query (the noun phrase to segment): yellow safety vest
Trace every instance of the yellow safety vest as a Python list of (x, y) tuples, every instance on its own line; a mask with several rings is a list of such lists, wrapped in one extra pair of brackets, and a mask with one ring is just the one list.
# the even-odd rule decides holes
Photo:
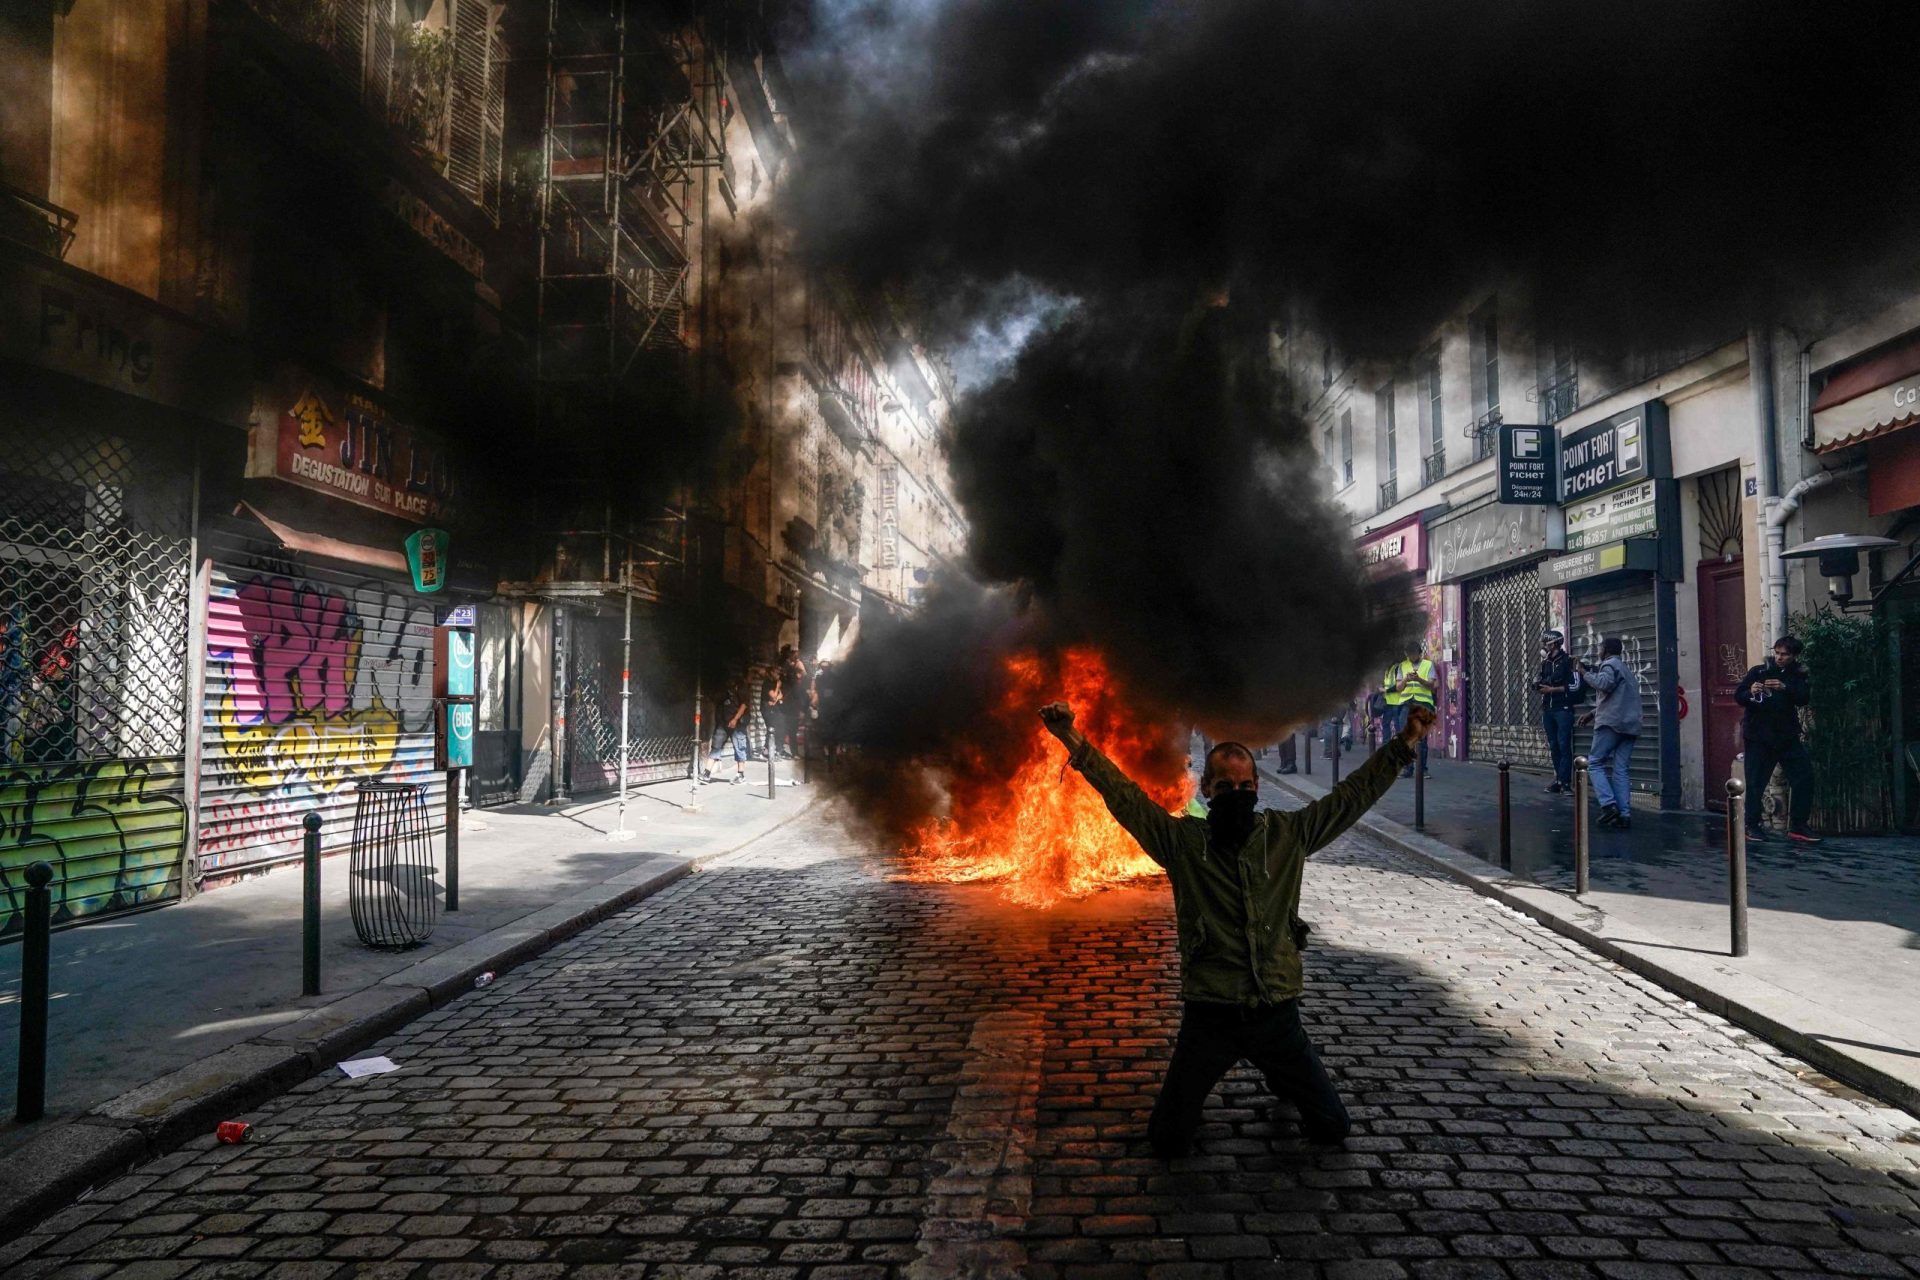
[(1394, 706), (1416, 703), (1431, 706), (1436, 705), (1437, 691), (1432, 687), (1437, 685), (1435, 666), (1431, 660), (1423, 659), (1417, 664), (1406, 661), (1399, 662), (1389, 673), (1389, 685), (1410, 676), (1417, 676), (1430, 687), (1423, 689), (1411, 687), (1404, 688), (1397, 693), (1388, 690), (1385, 696), (1389, 704)]

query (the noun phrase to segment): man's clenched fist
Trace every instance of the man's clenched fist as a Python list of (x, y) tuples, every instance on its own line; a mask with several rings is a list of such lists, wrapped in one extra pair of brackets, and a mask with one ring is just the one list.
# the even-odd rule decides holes
[(1073, 710), (1067, 703), (1057, 701), (1042, 706), (1039, 711), (1040, 718), (1051, 733), (1063, 739), (1074, 730), (1075, 719)]
[(1434, 709), (1423, 704), (1411, 704), (1407, 714), (1407, 724), (1399, 736), (1402, 742), (1410, 749), (1416, 749), (1420, 743), (1436, 725), (1438, 717)]

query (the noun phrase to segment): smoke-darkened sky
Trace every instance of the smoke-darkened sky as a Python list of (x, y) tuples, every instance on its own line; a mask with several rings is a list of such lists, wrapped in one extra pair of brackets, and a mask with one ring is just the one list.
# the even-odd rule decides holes
[[(1575, 343), (1590, 361), (1732, 339), (1757, 321), (1814, 329), (1873, 306), (1915, 259), (1910, 228), (1920, 187), (1920, 133), (1897, 57), (1920, 26), (1920, 6), (1555, 0), (815, 0), (787, 42), (801, 155), (781, 198), (805, 256), (864, 285), (903, 288), (935, 317), (935, 338), (1000, 356), (957, 403), (950, 463), (972, 529), (971, 572), (1015, 597), (1044, 634), (1101, 644), (1136, 690), (1206, 723), (1272, 727), (1319, 711), (1371, 679), (1407, 630), (1405, 583), (1371, 586), (1354, 560), (1347, 518), (1326, 500), (1307, 425), (1290, 414), (1268, 359), (1268, 332), (1290, 320), (1320, 329), (1353, 357), (1404, 358), (1445, 318), (1497, 286), (1531, 301), (1531, 316), (1501, 316), (1509, 341)], [(895, 696), (872, 659), (856, 659), (847, 689)], [(1016, 356), (1004, 338), (1028, 330)]]

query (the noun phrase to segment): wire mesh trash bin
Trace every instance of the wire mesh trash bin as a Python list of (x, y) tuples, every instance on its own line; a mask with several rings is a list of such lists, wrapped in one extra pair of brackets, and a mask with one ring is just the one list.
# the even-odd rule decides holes
[(375, 948), (402, 949), (421, 944), (431, 936), (437, 917), (436, 896), (438, 889), (424, 785), (365, 781), (357, 787), (348, 899), (355, 930), (362, 942)]

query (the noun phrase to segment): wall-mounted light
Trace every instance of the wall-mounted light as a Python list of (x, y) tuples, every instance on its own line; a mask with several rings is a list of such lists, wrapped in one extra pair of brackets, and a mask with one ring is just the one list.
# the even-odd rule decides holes
[(1860, 552), (1900, 546), (1894, 539), (1876, 536), (1834, 534), (1819, 537), (1781, 552), (1782, 559), (1817, 559), (1820, 574), (1827, 579), (1828, 595), (1839, 608), (1846, 609), (1853, 598), (1852, 582), (1860, 567)]

